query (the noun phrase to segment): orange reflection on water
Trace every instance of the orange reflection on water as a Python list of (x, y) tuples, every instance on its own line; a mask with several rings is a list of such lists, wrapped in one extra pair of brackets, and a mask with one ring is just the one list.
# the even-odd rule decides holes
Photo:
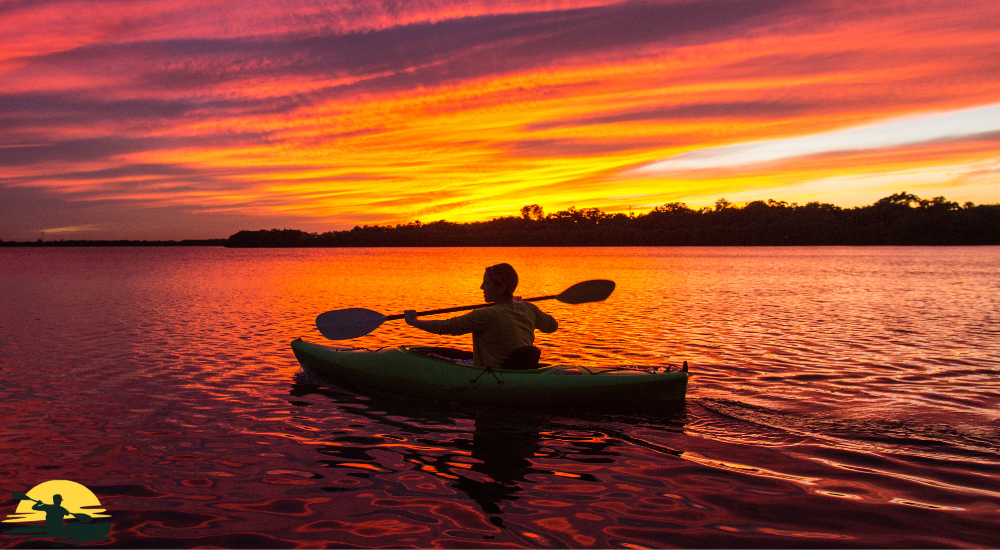
[(838, 492), (832, 491), (820, 490), (816, 490), (815, 493), (838, 498), (854, 500), (862, 500), (862, 497), (858, 495)]
[(780, 529), (765, 527), (757, 528), (758, 532), (789, 537), (803, 538), (820, 539), (847, 540), (854, 540), (856, 537), (848, 535), (824, 532), (813, 532), (801, 530), (796, 531)]
[(947, 506), (915, 501), (901, 498), (895, 498), (888, 502), (895, 504), (899, 504), (921, 508), (937, 510), (961, 511), (965, 508)]
[[(915, 476), (881, 469), (850, 465), (830, 460), (817, 458), (812, 459), (818, 462), (821, 462), (830, 466), (837, 468), (861, 473), (881, 475), (909, 481), (928, 486), (953, 491), (991, 496), (996, 497), (1000, 497), (1000, 492), (973, 487), (963, 486), (928, 478)], [(893, 503), (900, 499), (892, 499)]]
[[(480, 546), (480, 540), (450, 528), (469, 530), (498, 546), (575, 546), (585, 541), (531, 521), (555, 515), (599, 546), (787, 546), (805, 535), (832, 538), (848, 532), (866, 547), (901, 539), (913, 546), (990, 546), (1000, 494), (996, 472), (996, 369), (1000, 352), (992, 325), (1000, 251), (984, 248), (573, 249), (237, 250), (216, 249), (27, 251), (14, 262), (0, 262), (0, 286), (31, 291), (7, 293), (9, 308), (0, 308), (11, 346), (0, 346), (6, 400), (25, 404), (6, 411), (5, 421), (21, 430), (0, 455), (3, 470), (29, 476), (38, 467), (100, 480), (120, 508), (171, 510), (167, 519), (118, 534), (122, 546), (140, 547), (155, 535), (181, 546), (240, 546), (228, 533), (258, 530), (275, 539), (254, 539), (259, 546)], [(313, 324), (316, 313), (342, 307), (366, 307), (387, 313), (481, 302), (482, 268), (503, 260), (519, 269), (524, 296), (552, 294), (581, 279), (610, 278), (619, 285), (607, 302), (574, 306), (545, 301), (541, 306), (560, 319), (560, 331), (536, 338), (548, 362), (565, 364), (649, 364), (688, 359), (696, 373), (683, 410), (620, 413), (489, 411), (398, 399), (331, 383), (298, 366), (287, 345), (293, 337), (321, 340)], [(470, 337), (437, 337), (391, 321), (354, 343), (373, 349), (390, 344), (439, 343), (469, 349)], [(237, 510), (218, 520), (218, 504), (263, 507)], [(35, 447), (23, 443), (36, 434), (58, 434)], [(33, 254), (62, 259), (31, 268)], [(921, 533), (923, 527), (946, 528), (939, 539)]]
[(445, 518), (456, 526), (461, 528), (479, 531), (499, 531), (494, 525), (485, 520), (482, 514), (474, 507), (445, 500), (439, 500), (423, 498), (405, 499), (382, 498), (372, 501), (373, 506), (388, 508), (417, 509), (423, 508), (428, 509), (433, 516), (439, 518)]
[(765, 477), (784, 480), (806, 485), (815, 485), (821, 478), (811, 477), (797, 476), (763, 468), (727, 461), (723, 461), (707, 458), (694, 453), (684, 452), (680, 456), (685, 459), (703, 465), (712, 467), (760, 477)]
[(352, 468), (364, 469), (379, 472), (385, 471), (385, 470), (376, 466), (370, 464), (362, 463), (339, 463), (338, 465), (340, 466)]

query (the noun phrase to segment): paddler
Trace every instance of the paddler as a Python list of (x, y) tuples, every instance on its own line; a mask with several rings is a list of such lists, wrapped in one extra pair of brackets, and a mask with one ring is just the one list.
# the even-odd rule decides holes
[[(474, 310), (464, 315), (444, 320), (419, 320), (415, 310), (403, 311), (406, 323), (422, 330), (441, 335), (459, 335), (473, 333), (473, 365), (492, 369), (502, 368), (513, 354), (530, 356), (533, 345), (535, 328), (549, 334), (558, 329), (557, 321), (533, 304), (514, 297), (513, 293), (518, 284), (518, 276), (514, 268), (505, 262), (486, 268), (481, 287), (485, 301), (495, 305)], [(537, 348), (535, 348), (534, 363), (537, 364)]]
[(37, 500), (31, 509), (44, 511), (46, 515), (46, 527), (47, 531), (58, 530), (64, 527), (63, 517), (73, 514), (61, 505), (62, 497), (59, 493), (53, 496), (53, 504), (49, 505)]

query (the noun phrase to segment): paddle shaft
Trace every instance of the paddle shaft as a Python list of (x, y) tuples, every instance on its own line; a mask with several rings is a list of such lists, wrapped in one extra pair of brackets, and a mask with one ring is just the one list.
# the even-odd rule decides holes
[[(425, 311), (416, 313), (417, 316), (440, 314), (471, 310), (494, 306), (493, 302), (468, 306), (461, 306)], [(546, 296), (523, 299), (524, 302), (533, 302), (559, 298), (560, 295), (551, 295)], [(388, 316), (384, 320), (396, 320), (405, 318), (405, 314), (398, 314), (394, 315)]]

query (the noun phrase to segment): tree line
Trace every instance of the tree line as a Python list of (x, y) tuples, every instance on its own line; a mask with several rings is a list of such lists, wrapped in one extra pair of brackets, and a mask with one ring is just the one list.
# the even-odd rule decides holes
[(177, 241), (173, 240), (82, 240), (75, 239), (69, 240), (45, 240), (39, 239), (35, 241), (6, 241), (0, 240), (0, 247), (72, 247), (129, 246), (135, 247), (150, 246), (228, 246), (228, 239), (194, 239)]
[(312, 233), (292, 229), (244, 230), (231, 235), (224, 244), (229, 247), (398, 247), (503, 246), (721, 246), (853, 245), (1000, 245), (1000, 204), (989, 205), (959, 204), (942, 197), (924, 199), (902, 191), (884, 198), (868, 206), (845, 208), (817, 202), (802, 205), (772, 200), (750, 202), (741, 208), (722, 198), (712, 207), (694, 209), (681, 202), (668, 203), (639, 215), (609, 214), (597, 208), (570, 209), (548, 214), (537, 204), (523, 206), (520, 216), (509, 216), (482, 222), (460, 223), (444, 221), (390, 225), (357, 226), (349, 230)]

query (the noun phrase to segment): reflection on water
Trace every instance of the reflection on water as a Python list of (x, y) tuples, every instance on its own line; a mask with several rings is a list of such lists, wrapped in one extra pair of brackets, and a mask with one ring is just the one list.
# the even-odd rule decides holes
[(509, 426), (490, 418), (477, 418), (473, 432), (471, 458), (475, 461), (470, 467), (460, 463), (453, 463), (454, 466), (467, 467), (471, 470), (486, 475), (487, 479), (479, 481), (466, 476), (459, 476), (459, 480), (455, 487), (469, 495), (487, 514), (502, 514), (502, 508), (498, 505), (504, 501), (516, 501), (521, 482), (528, 482), (527, 475), (532, 472), (532, 464), (529, 459), (535, 457), (540, 448), (539, 432), (536, 426), (529, 424), (518, 426)]
[[(1000, 488), (999, 278), (1000, 248), (974, 248), (225, 250), (221, 249), (0, 249), (0, 476), (14, 491), (52, 479), (78, 480), (93, 491), (113, 516), (107, 547), (291, 547), (295, 546), (492, 547), (996, 546)], [(480, 302), (481, 267), (504, 261), (518, 267), (524, 296), (555, 294), (580, 279), (613, 278), (618, 288), (606, 303), (575, 306), (546, 301), (541, 306), (560, 320), (560, 331), (537, 339), (548, 363), (656, 365), (687, 360), (693, 368), (687, 403), (680, 410), (537, 412), (478, 408), (409, 400), (340, 387), (298, 366), (288, 346), (293, 337), (321, 341), (312, 323), (319, 311), (361, 306), (387, 314)], [(352, 344), (373, 348), (405, 343), (470, 347), (467, 337), (437, 337), (392, 321)], [(24, 544), (24, 538), (0, 533), (0, 547)]]
[[(586, 510), (610, 496), (613, 501), (628, 493), (605, 492), (602, 478), (592, 473), (618, 462), (620, 446), (632, 444), (677, 457), (684, 453), (617, 432), (605, 423), (612, 415), (577, 412), (568, 418), (529, 412), (471, 408), (404, 400), (371, 393), (359, 396), (326, 386), (317, 375), (306, 372), (299, 374), (290, 392), (292, 405), (311, 406), (310, 396), (338, 402), (361, 400), (349, 408), (355, 423), (332, 431), (327, 439), (316, 445), (324, 466), (346, 470), (345, 477), (365, 480), (385, 493), (381, 495), (368, 493), (372, 510), (366, 518), (389, 514), (436, 524), (440, 521), (415, 509), (429, 508), (439, 514), (453, 509), (453, 498), (441, 498), (442, 483), (454, 494), (463, 494), (477, 506), (462, 508), (463, 522), (445, 533), (463, 540), (493, 540), (500, 536), (517, 539), (526, 544), (561, 540), (562, 546), (593, 545), (597, 539), (571, 528), (568, 537), (539, 534), (537, 520), (529, 527), (520, 516), (534, 516), (539, 505), (593, 520)], [(632, 421), (652, 422), (659, 428), (682, 433), (686, 418), (683, 407), (652, 415), (627, 417)], [(326, 492), (343, 492), (358, 489), (354, 480), (323, 487)], [(613, 478), (649, 486), (660, 484), (621, 472)], [(378, 432), (366, 429), (350, 430), (370, 423), (379, 427)], [(548, 518), (542, 524), (564, 524), (563, 520)]]

